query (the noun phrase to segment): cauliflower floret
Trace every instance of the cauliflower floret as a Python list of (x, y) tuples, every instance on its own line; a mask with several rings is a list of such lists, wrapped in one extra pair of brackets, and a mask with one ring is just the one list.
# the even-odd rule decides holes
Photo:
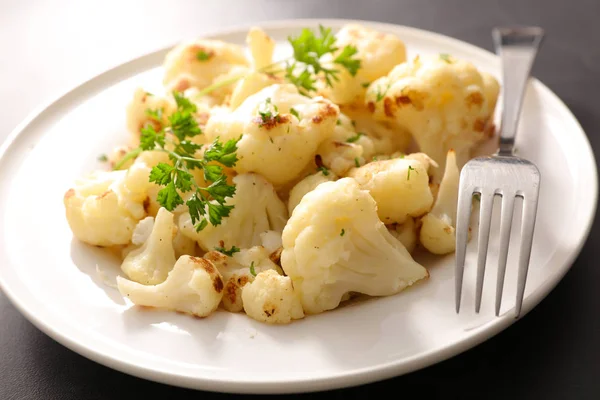
[(321, 171), (316, 173), (305, 178), (295, 185), (292, 189), (289, 194), (288, 205), (288, 209), (289, 215), (292, 215), (293, 210), (300, 202), (303, 197), (308, 193), (313, 190), (322, 183), (331, 181), (335, 181), (337, 178), (334, 174), (330, 172), (326, 175)]
[(248, 97), (273, 84), (282, 83), (283, 79), (273, 74), (258, 72), (260, 68), (267, 67), (273, 63), (273, 55), (275, 47), (275, 41), (270, 37), (260, 28), (254, 27), (249, 30), (246, 40), (252, 56), (253, 71), (247, 75), (236, 84), (229, 101), (229, 107), (234, 110)]
[(234, 168), (237, 173), (255, 172), (260, 174), (276, 186), (282, 185), (295, 179), (313, 159), (319, 144), (330, 136), (338, 118), (339, 108), (328, 100), (319, 97), (311, 99), (300, 94), (295, 86), (290, 84), (274, 84), (249, 97), (233, 111), (220, 110), (212, 115), (205, 129), (205, 134), (210, 141), (219, 137), (222, 142), (242, 136), (237, 146), (237, 153), (239, 160)]
[(266, 231), (273, 230), (281, 232), (287, 220), (287, 210), (284, 203), (278, 198), (271, 184), (258, 174), (244, 174), (234, 177), (233, 181), (236, 186), (236, 194), (225, 203), (234, 207), (229, 216), (223, 219), (221, 224), (216, 226), (209, 224), (198, 233), (192, 224), (189, 212), (182, 213), (179, 222), (179, 227), (184, 235), (198, 242), (199, 246), (206, 251), (212, 250), (216, 247), (227, 247), (236, 246), (240, 248), (247, 248), (261, 244), (260, 234)]
[(281, 268), (271, 260), (271, 255), (263, 246), (256, 246), (249, 249), (243, 249), (229, 257), (217, 251), (212, 251), (205, 254), (204, 258), (211, 261), (217, 268), (221, 274), (224, 282), (224, 292), (222, 302), (223, 307), (230, 312), (239, 312), (243, 310), (242, 288), (248, 283), (253, 281), (256, 274), (268, 270), (273, 270), (280, 274), (282, 273)]
[(181, 92), (181, 77), (184, 77), (188, 87), (203, 89), (216, 82), (234, 70), (248, 70), (249, 63), (245, 56), (243, 48), (237, 45), (215, 40), (199, 39), (178, 44), (166, 56), (164, 62), (165, 73), (163, 83), (170, 91), (176, 85)]
[(362, 189), (368, 190), (377, 203), (377, 212), (381, 220), (386, 224), (397, 223), (404, 223), (408, 216), (418, 217), (428, 212), (433, 204), (433, 198), (429, 185), (429, 179), (426, 168), (420, 161), (404, 158), (396, 158), (394, 159), (372, 162), (362, 167), (353, 169), (349, 172), (349, 176), (355, 179)]
[(354, 130), (358, 132), (364, 133), (373, 146), (368, 148), (363, 145), (365, 149), (363, 156), (368, 162), (375, 155), (388, 155), (397, 152), (401, 152), (406, 153), (412, 142), (412, 138), (409, 132), (405, 129), (399, 126), (393, 121), (384, 120), (384, 121), (375, 120), (372, 113), (363, 105), (353, 105), (347, 106), (342, 109), (343, 114), (349, 117)]
[(356, 292), (374, 296), (392, 295), (428, 276), (427, 270), (414, 261), (403, 245), (390, 234), (377, 215), (377, 205), (367, 191), (361, 190), (356, 181), (350, 178), (344, 178), (334, 182), (323, 183), (306, 195), (295, 209), (283, 232), (283, 251), (281, 256), (282, 266), (285, 272), (292, 280), (294, 289), (300, 298), (305, 312), (313, 314), (336, 308), (345, 294), (349, 292)]
[(118, 181), (113, 186), (113, 190), (118, 194), (120, 206), (127, 209), (135, 218), (140, 219), (144, 218), (147, 213), (146, 207), (151, 200), (150, 195), (161, 190), (159, 186), (149, 181), (149, 177), (152, 167), (162, 162), (170, 162), (167, 153), (156, 151), (145, 151), (140, 154), (126, 172), (124, 178)]
[(281, 248), (282, 246), (281, 232), (275, 231), (270, 230), (262, 233), (259, 235), (261, 239), (261, 244), (270, 254)]
[[(166, 124), (168, 120), (167, 116), (176, 110), (176, 104), (171, 96), (165, 97), (152, 94), (141, 88), (137, 88), (131, 101), (126, 108), (126, 113), (127, 127), (134, 139), (134, 143), (138, 143), (140, 135), (141, 129), (149, 123), (158, 131), (162, 124)], [(162, 119), (158, 121), (150, 117), (146, 111), (149, 110), (158, 110), (162, 109)]]
[(369, 136), (362, 132), (356, 132), (351, 121), (347, 116), (340, 114), (335, 128), (330, 138), (323, 142), (318, 148), (317, 153), (321, 158), (322, 164), (339, 176), (343, 176), (352, 168), (358, 167), (362, 165), (374, 155), (374, 145)]
[(289, 324), (292, 320), (304, 318), (304, 314), (300, 300), (294, 291), (292, 280), (288, 277), (280, 275), (272, 269), (259, 273), (253, 281), (243, 287), (242, 293), (243, 307), (246, 314), (255, 320), (272, 324)]
[(403, 244), (406, 249), (411, 253), (415, 250), (417, 243), (417, 225), (415, 219), (409, 216), (403, 224), (397, 224), (392, 228), (390, 229), (390, 233)]
[(257, 72), (251, 72), (237, 83), (234, 88), (229, 101), (229, 109), (234, 110), (238, 107), (250, 96), (260, 91), (265, 88), (274, 84), (282, 83), (283, 79), (274, 75)]
[(137, 305), (172, 310), (200, 317), (206, 317), (217, 309), (223, 295), (223, 281), (217, 269), (207, 260), (190, 256), (181, 256), (176, 262), (165, 281), (156, 285), (143, 285), (121, 277), (117, 277), (117, 285), (121, 294)]
[(129, 209), (122, 206), (124, 202), (120, 194), (114, 189), (126, 176), (127, 171), (114, 171), (110, 172), (96, 172), (87, 178), (75, 182), (75, 187), (68, 190), (64, 196), (64, 202), (67, 220), (74, 235), (78, 240), (92, 245), (103, 246), (124, 245), (130, 242), (136, 224), (144, 215), (138, 218), (131, 213)]
[(124, 273), (132, 280), (147, 285), (154, 285), (163, 282), (176, 261), (172, 240), (175, 230), (175, 226), (173, 220), (173, 214), (168, 211), (164, 208), (161, 208), (152, 227), (152, 231), (140, 248), (130, 251), (125, 258), (121, 266)]
[(447, 254), (455, 251), (455, 228), (457, 208), (459, 183), (459, 170), (456, 163), (456, 155), (452, 150), (447, 153), (446, 169), (439, 187), (437, 198), (433, 207), (429, 213), (422, 218), (422, 224), (419, 237), (420, 241), (425, 248), (432, 253), (437, 254)]
[(499, 84), (492, 76), (480, 71), (471, 63), (445, 55), (424, 59), (417, 57), (412, 61), (397, 66), (385, 77), (379, 79), (371, 84), (366, 94), (366, 103), (377, 119), (394, 121), (412, 134), (421, 151), (433, 158), (441, 167), (436, 171), (435, 180), (439, 181), (443, 173), (446, 155), (449, 149), (455, 149), (459, 168), (469, 159), (473, 147), (493, 135), (493, 115), (499, 91)]
[(346, 45), (355, 46), (357, 53), (352, 57), (361, 60), (361, 65), (354, 77), (346, 69), (334, 64), (330, 67), (340, 70), (337, 81), (333, 81), (333, 87), (329, 87), (324, 80), (319, 81), (318, 91), (338, 104), (347, 104), (361, 101), (366, 91), (365, 85), (369, 84), (376, 79), (386, 75), (395, 66), (405, 61), (406, 57), (405, 45), (398, 37), (392, 34), (381, 32), (356, 24), (347, 24), (336, 35), (336, 46), (339, 50), (330, 59), (336, 57)]
[(250, 50), (252, 57), (252, 62), (254, 69), (259, 69), (271, 65), (273, 62), (273, 58), (276, 42), (263, 30), (259, 27), (251, 27), (246, 38), (246, 42)]

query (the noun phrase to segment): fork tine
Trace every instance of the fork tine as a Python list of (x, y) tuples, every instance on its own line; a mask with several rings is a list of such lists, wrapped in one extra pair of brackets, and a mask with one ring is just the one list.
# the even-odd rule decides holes
[(456, 223), (456, 244), (455, 255), (456, 259), (455, 282), (455, 298), (456, 312), (458, 313), (460, 309), (465, 259), (466, 255), (466, 249), (468, 237), (469, 223), (471, 211), (473, 191), (471, 188), (461, 184), (459, 190)]
[(504, 283), (510, 237), (514, 209), (515, 195), (514, 193), (503, 193), (502, 200), (501, 216), (500, 235), (500, 243), (498, 263), (495, 312), (496, 316), (499, 316), (503, 292), (503, 285)]
[(486, 191), (482, 190), (480, 204), (480, 216), (478, 238), (477, 272), (476, 289), (476, 298), (475, 309), (476, 313), (479, 313), (481, 304), (483, 284), (484, 278), (487, 254), (489, 239), (489, 234), (493, 207), (494, 195), (494, 191)]
[(530, 196), (523, 199), (522, 223), (521, 240), (521, 247), (519, 257), (518, 284), (517, 287), (517, 296), (515, 308), (515, 319), (520, 316), (524, 294), (533, 239), (533, 233), (534, 231), (538, 200), (536, 196)]

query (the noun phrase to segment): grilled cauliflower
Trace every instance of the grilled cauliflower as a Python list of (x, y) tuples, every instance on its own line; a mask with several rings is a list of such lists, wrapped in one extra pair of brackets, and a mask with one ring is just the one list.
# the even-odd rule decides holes
[(373, 162), (362, 167), (351, 170), (348, 175), (355, 179), (362, 189), (368, 190), (371, 195), (377, 203), (377, 212), (381, 220), (386, 224), (397, 223), (404, 223), (408, 216), (418, 217), (428, 212), (433, 204), (433, 198), (429, 185), (429, 180), (426, 168), (422, 163), (416, 160), (404, 158), (393, 159)]
[[(319, 92), (339, 105), (362, 101), (368, 84), (377, 79), (388, 74), (393, 67), (405, 61), (406, 57), (405, 45), (398, 37), (392, 34), (381, 32), (356, 24), (347, 24), (336, 35), (336, 46), (339, 50), (332, 58), (336, 57), (344, 47), (350, 45), (355, 47), (357, 52), (354, 58), (361, 60), (361, 65), (354, 77), (345, 69), (341, 69), (338, 76), (339, 80), (333, 82), (333, 86), (329, 88), (325, 81), (319, 81)], [(340, 68), (330, 61), (331, 68)]]
[(314, 158), (318, 146), (331, 135), (339, 114), (338, 106), (323, 98), (309, 98), (301, 95), (295, 86), (290, 84), (274, 84), (245, 99), (243, 103), (233, 111), (221, 110), (212, 115), (205, 129), (205, 134), (210, 141), (219, 137), (221, 141), (242, 137), (237, 146), (238, 162), (234, 168), (237, 173), (255, 172), (260, 174), (275, 186), (279, 186), (294, 180)]
[(200, 317), (206, 317), (217, 309), (223, 295), (223, 282), (218, 270), (207, 260), (190, 256), (182, 256), (177, 261), (164, 282), (156, 285), (143, 285), (121, 277), (117, 277), (117, 285), (121, 294), (137, 305), (172, 310)]
[[(245, 56), (243, 48), (236, 45), (215, 40), (198, 39), (179, 44), (166, 55), (164, 62), (165, 73), (163, 83), (169, 91), (175, 89), (182, 91), (190, 87), (202, 89), (222, 79), (234, 71), (239, 72), (248, 70), (249, 63)], [(186, 83), (182, 85), (182, 76)]]
[(206, 251), (212, 250), (216, 247), (227, 247), (236, 246), (240, 248), (248, 248), (261, 244), (260, 234), (266, 231), (273, 230), (281, 232), (287, 220), (287, 211), (285, 205), (277, 196), (272, 185), (259, 175), (255, 174), (241, 174), (232, 179), (236, 186), (236, 192), (234, 196), (228, 199), (226, 204), (234, 206), (229, 216), (223, 220), (220, 225), (214, 226), (210, 224), (201, 231), (196, 232), (188, 212), (183, 213), (179, 220), (179, 227), (184, 235), (198, 242), (199, 246)]
[(377, 215), (376, 201), (351, 178), (344, 178), (334, 182), (323, 183), (303, 197), (283, 231), (283, 249), (281, 260), (284, 271), (292, 280), (294, 289), (300, 298), (304, 311), (313, 314), (336, 308), (346, 293), (356, 292), (374, 296), (392, 295), (428, 276), (427, 270), (414, 261), (403, 245), (390, 234)]
[(232, 256), (227, 256), (217, 251), (212, 251), (205, 254), (204, 258), (212, 262), (217, 268), (222, 276), (224, 284), (224, 292), (222, 302), (223, 307), (230, 312), (239, 312), (243, 310), (242, 289), (246, 284), (253, 281), (256, 274), (271, 269), (275, 271), (279, 274), (282, 273), (282, 269), (271, 260), (271, 255), (263, 246), (256, 246), (249, 249), (243, 249)]
[[(175, 226), (173, 222), (173, 214), (163, 208), (161, 208), (152, 227), (152, 231), (141, 247), (129, 252), (122, 263), (121, 268), (126, 275), (132, 280), (147, 285), (154, 285), (163, 282), (176, 261), (172, 242)], [(135, 239), (139, 241), (139, 235)]]
[(309, 192), (313, 190), (322, 183), (336, 180), (338, 178), (330, 172), (326, 175), (320, 171), (316, 173), (305, 178), (296, 184), (292, 189), (289, 194), (288, 205), (288, 209), (289, 215), (292, 215), (293, 210), (300, 202), (303, 197)]
[(247, 315), (256, 320), (272, 324), (289, 324), (292, 320), (304, 318), (304, 314), (301, 303), (295, 292), (292, 284), (292, 280), (288, 277), (279, 275), (275, 270), (271, 269), (259, 273), (253, 281), (244, 286), (242, 291), (243, 307)]
[[(174, 100), (171, 96), (165, 97), (151, 94), (139, 87), (134, 93), (134, 97), (128, 105), (126, 111), (127, 128), (134, 138), (134, 143), (138, 142), (142, 128), (148, 124), (153, 125), (156, 130), (160, 129), (161, 124), (166, 124), (168, 121), (167, 117), (177, 108)], [(162, 109), (162, 119), (158, 121), (150, 117), (146, 110), (158, 110)]]
[(417, 225), (415, 219), (409, 216), (403, 224), (396, 224), (391, 230), (390, 228), (390, 233), (403, 244), (406, 249), (411, 253), (415, 250), (418, 241), (417, 234)]
[(75, 188), (71, 188), (65, 193), (63, 201), (66, 209), (66, 218), (75, 237), (81, 241), (92, 245), (103, 246), (124, 245), (130, 242), (135, 227), (138, 221), (144, 217), (132, 215), (131, 211), (122, 205), (125, 201), (115, 187), (121, 185), (126, 176), (127, 171), (114, 171), (112, 172), (96, 172), (87, 178), (75, 182)]
[(339, 176), (344, 176), (350, 169), (361, 166), (374, 155), (374, 145), (370, 137), (362, 132), (357, 133), (353, 127), (352, 122), (347, 116), (340, 114), (337, 124), (330, 138), (324, 141), (318, 148), (317, 153), (321, 158), (322, 164)]
[(373, 114), (364, 106), (351, 105), (343, 108), (342, 112), (350, 118), (355, 131), (363, 133), (369, 139), (372, 144), (372, 153), (366, 152), (365, 158), (368, 162), (373, 154), (378, 156), (381, 155), (389, 155), (393, 153), (400, 152), (406, 153), (412, 143), (412, 138), (409, 132), (405, 129), (397, 125), (395, 121), (385, 120), (382, 121), (373, 119)]
[(438, 57), (423, 59), (418, 57), (411, 61), (397, 66), (388, 75), (373, 82), (368, 89), (365, 102), (378, 120), (392, 120), (412, 134), (421, 151), (433, 158), (441, 166), (436, 172), (435, 178), (439, 181), (443, 173), (446, 154), (451, 148), (456, 151), (457, 162), (460, 168), (470, 157), (471, 148), (493, 135), (493, 115), (499, 91), (499, 83), (491, 76), (478, 70), (473, 64), (443, 54)]
[(447, 153), (446, 169), (440, 185), (436, 201), (430, 212), (422, 218), (422, 224), (419, 238), (422, 245), (430, 252), (436, 254), (447, 254), (455, 251), (455, 229), (458, 197), (459, 177), (459, 170), (456, 163), (456, 155), (452, 150)]

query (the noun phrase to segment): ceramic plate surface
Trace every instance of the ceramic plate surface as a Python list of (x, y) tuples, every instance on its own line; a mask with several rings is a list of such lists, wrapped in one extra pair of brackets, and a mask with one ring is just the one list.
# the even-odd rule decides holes
[[(446, 359), (480, 343), (512, 324), (516, 284), (516, 251), (511, 251), (501, 318), (494, 317), (497, 241), (492, 236), (481, 314), (473, 312), (475, 284), (474, 254), (476, 238), (470, 243), (461, 315), (454, 313), (453, 256), (438, 258), (417, 258), (430, 269), (431, 279), (395, 296), (361, 302), (284, 326), (267, 326), (242, 315), (219, 312), (201, 320), (169, 312), (141, 311), (124, 301), (116, 289), (105, 284), (118, 272), (118, 262), (102, 250), (75, 242), (66, 221), (62, 197), (74, 180), (101, 166), (96, 157), (127, 141), (124, 110), (138, 85), (152, 92), (160, 90), (162, 75), (161, 64), (167, 48), (121, 65), (71, 90), (20, 125), (1, 149), (0, 170), (0, 282), (3, 290), (24, 315), (48, 335), (73, 350), (93, 360), (129, 374), (174, 385), (216, 391), (263, 393), (310, 391), (355, 385), (403, 374)], [(538, 164), (542, 178), (539, 209), (523, 312), (537, 305), (567, 272), (587, 237), (595, 212), (597, 193), (597, 174), (593, 154), (584, 132), (566, 106), (543, 84), (533, 79), (527, 90), (517, 143), (518, 153)], [(500, 76), (498, 60), (493, 54), (465, 43), (433, 33), (400, 26), (364, 22), (378, 29), (396, 34), (405, 41), (409, 55), (447, 53), (470, 60), (480, 68)], [(297, 34), (303, 26), (316, 27), (318, 23), (337, 28), (350, 21), (334, 20), (290, 20), (261, 25), (279, 42), (281, 52), (289, 51), (285, 37)], [(210, 37), (243, 44), (248, 27), (240, 27)]]

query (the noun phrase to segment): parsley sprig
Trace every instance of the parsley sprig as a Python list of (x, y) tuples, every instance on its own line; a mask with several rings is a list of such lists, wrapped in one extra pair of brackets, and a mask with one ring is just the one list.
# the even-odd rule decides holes
[[(333, 86), (334, 82), (339, 80), (340, 68), (346, 69), (352, 76), (356, 75), (361, 66), (361, 60), (355, 57), (358, 51), (354, 45), (347, 45), (340, 49), (336, 44), (336, 39), (332, 32), (331, 28), (326, 28), (320, 25), (317, 33), (307, 28), (303, 29), (298, 37), (288, 37), (288, 41), (292, 47), (293, 52), (292, 56), (257, 69), (253, 72), (259, 72), (277, 75), (282, 74), (287, 81), (297, 86), (300, 92), (306, 95), (316, 90), (317, 78), (322, 77), (328, 86)], [(245, 77), (250, 73), (243, 73), (215, 83), (196, 93), (199, 97), (209, 94), (215, 90), (234, 83)], [(324, 63), (324, 57), (331, 54), (330, 63)]]
[[(161, 151), (167, 153), (171, 163), (162, 162), (152, 168), (149, 175), (149, 181), (164, 187), (157, 193), (157, 200), (160, 205), (170, 211), (185, 203), (188, 207), (192, 222), (198, 232), (209, 224), (218, 225), (229, 215), (234, 206), (226, 205), (226, 200), (235, 194), (235, 186), (228, 183), (223, 167), (233, 167), (237, 161), (237, 144), (241, 137), (222, 143), (218, 138), (206, 148), (201, 159), (195, 155), (202, 147), (191, 139), (203, 133), (193, 115), (197, 110), (195, 105), (179, 92), (172, 93), (178, 109), (167, 117), (168, 122), (158, 130), (153, 124), (147, 124), (141, 131), (140, 146), (129, 153), (114, 167), (119, 170), (129, 159), (134, 158), (143, 151)], [(202, 169), (204, 179), (209, 185), (200, 187), (190, 170)], [(185, 202), (181, 193), (194, 192)], [(160, 115), (157, 110), (149, 110), (147, 115)]]

